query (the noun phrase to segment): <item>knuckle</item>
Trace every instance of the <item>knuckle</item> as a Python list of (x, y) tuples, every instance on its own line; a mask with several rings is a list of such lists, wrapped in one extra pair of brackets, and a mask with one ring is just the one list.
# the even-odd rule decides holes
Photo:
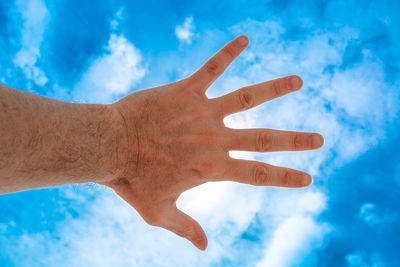
[(194, 235), (193, 231), (190, 227), (186, 226), (185, 226), (182, 228), (176, 229), (174, 230), (175, 234), (176, 234), (181, 237), (188, 239), (189, 239)]
[(192, 168), (200, 177), (205, 178), (206, 178), (215, 174), (218, 172), (218, 165), (216, 161), (210, 160), (206, 160), (204, 161), (198, 162), (194, 168)]
[(265, 152), (266, 151), (270, 150), (272, 146), (272, 139), (270, 135), (268, 133), (264, 132), (261, 132), (258, 134), (256, 146), (257, 151)]
[(284, 170), (281, 177), (280, 181), (280, 185), (284, 186), (288, 186), (290, 183), (290, 172), (288, 170)]
[(267, 169), (263, 166), (259, 165), (255, 165), (255, 166), (253, 169), (252, 177), (254, 186), (255, 185), (268, 185), (270, 182), (270, 175)]
[(303, 141), (301, 136), (299, 135), (295, 135), (293, 139), (293, 148), (296, 150), (298, 150), (302, 148), (303, 146)]
[(205, 68), (208, 74), (212, 76), (218, 76), (220, 71), (220, 69), (219, 64), (215, 61), (217, 60), (210, 60), (207, 64)]
[(254, 105), (254, 98), (252, 94), (248, 91), (246, 91), (240, 90), (238, 96), (239, 94), (239, 101), (242, 108), (247, 109), (252, 108)]
[(273, 81), (271, 85), (273, 92), (276, 96), (279, 96), (283, 94), (283, 90), (280, 82), (278, 81)]
[(298, 174), (294, 176), (294, 182), (296, 187), (300, 187), (304, 186), (303, 177), (301, 174)]
[(234, 49), (230, 46), (227, 46), (224, 50), (225, 55), (231, 60), (233, 60), (235, 57), (235, 53)]

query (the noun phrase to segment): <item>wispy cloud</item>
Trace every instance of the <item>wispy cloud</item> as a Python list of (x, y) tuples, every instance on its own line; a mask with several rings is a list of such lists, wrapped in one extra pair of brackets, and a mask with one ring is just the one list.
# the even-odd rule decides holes
[(26, 1), (18, 0), (17, 3), (18, 10), (22, 16), (23, 22), (23, 27), (21, 33), (21, 48), (14, 58), (14, 62), (15, 66), (21, 68), (29, 81), (27, 85), (29, 89), (31, 86), (30, 82), (32, 81), (39, 86), (44, 86), (48, 81), (48, 79), (38, 63), (41, 55), (40, 51), (40, 47), (43, 40), (43, 35), (50, 19), (49, 13), (45, 4), (42, 0), (32, 0)]
[(193, 17), (187, 17), (183, 23), (184, 24), (176, 26), (175, 30), (175, 34), (180, 41), (190, 44), (191, 43), (194, 36), (194, 26)]
[(380, 267), (389, 266), (382, 260), (382, 256), (378, 253), (372, 253), (370, 254), (364, 251), (356, 251), (352, 253), (351, 253), (346, 256), (346, 260), (349, 265), (347, 266), (352, 267)]
[[(127, 259), (134, 256), (136, 262), (153, 262), (154, 254), (139, 254), (132, 251), (132, 244), (127, 247), (124, 240), (133, 239), (140, 232), (140, 237), (133, 242), (139, 246), (150, 247), (153, 241), (159, 244), (175, 244), (185, 256), (180, 262), (188, 262), (199, 261), (205, 264), (219, 261), (222, 256), (234, 258), (233, 244), (249, 226), (256, 214), (262, 214), (261, 224), (270, 231), (263, 238), (265, 248), (264, 255), (259, 264), (272, 263), (287, 265), (310, 252), (314, 244), (320, 243), (329, 226), (314, 220), (326, 206), (326, 196), (317, 188), (295, 192), (284, 190), (273, 191), (260, 188), (256, 190), (249, 186), (229, 183), (215, 183), (198, 187), (183, 194), (178, 204), (184, 210), (200, 221), (205, 227), (210, 239), (208, 257), (202, 257), (189, 245), (168, 233), (145, 227), (141, 221), (128, 215), (131, 210), (126, 208), (108, 196), (102, 199), (101, 209), (96, 209), (76, 223), (75, 231), (80, 233), (80, 239), (69, 245), (82, 257), (87, 253), (84, 249), (86, 242), (93, 242), (98, 239), (111, 239), (121, 246), (118, 252), (112, 252), (111, 258)], [(301, 157), (280, 153), (269, 157), (240, 152), (232, 152), (233, 156), (242, 158), (255, 159), (308, 170), (315, 174), (319, 174), (323, 163), (331, 158), (333, 153), (339, 153), (336, 148), (341, 140), (338, 135), (350, 132), (348, 127), (352, 127), (341, 118), (353, 115), (352, 110), (347, 110), (340, 97), (329, 100), (335, 105), (329, 109), (325, 106), (329, 95), (325, 90), (334, 90), (332, 84), (335, 74), (324, 72), (327, 65), (339, 66), (348, 40), (354, 38), (354, 34), (318, 34), (304, 40), (302, 46), (297, 42), (281, 41), (281, 35), (285, 30), (283, 26), (275, 22), (261, 22), (249, 20), (232, 28), (233, 31), (247, 31), (254, 44), (244, 55), (244, 60), (222, 82), (230, 90), (237, 85), (228, 83), (242, 77), (246, 84), (257, 82), (259, 77), (267, 75), (266, 79), (299, 72), (305, 80), (306, 88), (301, 92), (270, 103), (266, 108), (261, 108), (228, 117), (225, 123), (232, 128), (263, 127), (268, 126), (274, 128), (315, 130), (324, 132), (327, 141), (326, 148), (317, 152), (303, 153)], [(95, 77), (104, 76), (100, 83), (87, 87), (97, 89), (89, 92), (83, 90), (88, 96), (97, 98), (117, 92), (124, 92), (128, 86), (123, 86), (119, 89), (109, 89), (119, 85), (106, 72), (110, 72), (107, 57), (113, 57), (108, 55), (93, 63), (83, 80), (95, 81)], [(162, 246), (155, 248), (158, 260), (173, 264), (170, 259), (174, 252)], [(320, 47), (331, 52), (326, 55), (316, 56), (314, 61), (306, 56)], [(353, 73), (345, 75), (346, 71), (339, 70), (343, 84), (351, 84)], [(99, 244), (95, 251), (112, 251), (110, 247)], [(337, 160), (350, 159), (346, 152), (340, 152), (337, 156)], [(366, 101), (358, 104), (360, 110), (370, 111), (363, 106), (371, 104)], [(369, 134), (359, 136), (362, 140), (376, 134), (373, 130)], [(352, 155), (352, 158), (365, 148), (360, 145)], [(114, 35), (111, 46), (118, 44), (118, 37)], [(330, 39), (337, 40), (337, 45), (330, 45)], [(224, 88), (216, 88), (220, 93), (225, 93)], [(106, 214), (114, 214), (113, 218), (106, 218)], [(286, 244), (290, 232), (290, 247)], [(94, 223), (108, 221), (108, 225)], [(84, 226), (90, 224), (90, 231)], [(265, 38), (265, 33), (269, 33), (269, 38)], [(375, 94), (375, 90), (365, 92)], [(277, 253), (285, 248), (285, 253)], [(363, 99), (372, 99), (369, 95)], [(127, 222), (126, 216), (132, 217)], [(302, 54), (305, 58), (297, 58)], [(301, 69), (307, 67), (307, 72)], [(112, 225), (118, 225), (118, 230)]]
[(398, 214), (393, 211), (391, 211), (387, 209), (383, 209), (383, 210), (372, 203), (365, 203), (360, 207), (359, 214), (360, 218), (364, 220), (370, 227), (373, 227), (378, 230), (381, 231), (387, 230), (391, 228), (393, 223), (397, 220)]
[[(127, 204), (106, 192), (99, 191), (99, 196), (91, 205), (91, 211), (76, 219), (71, 218), (64, 223), (69, 225), (69, 229), (59, 228), (61, 237), (51, 242), (54, 251), (68, 243), (68, 248), (55, 253), (54, 263), (63, 257), (74, 258), (76, 264), (105, 266), (112, 262), (122, 265), (126, 264), (171, 266), (196, 262), (205, 265), (219, 262), (224, 258), (234, 262), (237, 257), (245, 255), (246, 251), (235, 247), (235, 243), (248, 228), (258, 214), (261, 228), (268, 229), (267, 233), (259, 233), (263, 248), (258, 264), (277, 264), (286, 267), (299, 260), (319, 246), (331, 229), (328, 223), (318, 222), (317, 217), (326, 207), (327, 197), (321, 188), (316, 185), (304, 190), (266, 189), (225, 182), (208, 184), (195, 188), (184, 193), (177, 204), (185, 211), (197, 219), (204, 227), (210, 239), (209, 248), (205, 253), (196, 252), (188, 242), (163, 230), (147, 226)], [(259, 160), (279, 165), (284, 165), (310, 171), (318, 179), (322, 178), (321, 171), (325, 163), (332, 160), (336, 167), (354, 158), (367, 149), (366, 143), (375, 142), (384, 136), (383, 124), (391, 118), (396, 106), (380, 89), (386, 87), (380, 63), (366, 56), (359, 64), (346, 68), (341, 67), (347, 44), (357, 36), (357, 31), (346, 28), (337, 33), (315, 33), (299, 41), (282, 40), (286, 29), (282, 24), (272, 21), (263, 22), (248, 20), (231, 28), (231, 32), (246, 32), (250, 37), (252, 44), (242, 57), (220, 81), (223, 87), (214, 87), (211, 93), (224, 94), (241, 84), (245, 85), (298, 72), (304, 78), (305, 87), (302, 91), (271, 102), (264, 106), (225, 118), (226, 125), (233, 128), (266, 127), (293, 130), (309, 130), (322, 132), (326, 139), (325, 148), (312, 152), (290, 153), (258, 154), (232, 151), (231, 156)], [(112, 94), (126, 93), (144, 74), (137, 51), (124, 37), (113, 34), (110, 38), (106, 54), (93, 62), (75, 89), (77, 99), (88, 99), (106, 102)], [(44, 237), (26, 235), (21, 241), (40, 247), (40, 242)], [(378, 113), (369, 107), (374, 98), (383, 99)], [(362, 90), (363, 96), (355, 100), (356, 90)], [(212, 42), (206, 35), (203, 42)], [(351, 104), (351, 100), (356, 102), (357, 110)], [(365, 128), (369, 123), (375, 126)]]
[(124, 9), (122, 8), (120, 9), (116, 12), (114, 17), (111, 21), (110, 25), (112, 29), (113, 30), (117, 30), (120, 26), (122, 20), (124, 16)]
[[(290, 153), (276, 153), (256, 158), (271, 163), (306, 170), (315, 175), (317, 179), (327, 179), (320, 174), (322, 170), (326, 174), (334, 167), (338, 167), (354, 159), (377, 143), (385, 137), (385, 125), (392, 120), (398, 109), (398, 95), (393, 95), (394, 90), (387, 85), (382, 64), (367, 51), (365, 51), (360, 63), (344, 68), (343, 59), (347, 48), (350, 42), (358, 38), (358, 30), (344, 27), (338, 33), (328, 32), (315, 32), (296, 40), (285, 39), (286, 29), (282, 24), (272, 21), (261, 22), (248, 20), (231, 28), (234, 33), (238, 34), (244, 32), (248, 33), (253, 44), (244, 55), (243, 66), (239, 66), (225, 79), (235, 81), (237, 76), (246, 77), (242, 83), (251, 84), (259, 81), (260, 77), (267, 79), (298, 73), (304, 80), (304, 89), (299, 92), (275, 101), (248, 113), (253, 116), (238, 114), (226, 120), (228, 126), (235, 121), (248, 121), (261, 122), (251, 126), (262, 127), (266, 125), (271, 128), (314, 131), (321, 132), (326, 140), (324, 148), (314, 152), (306, 152), (301, 155)], [(272, 239), (265, 239), (266, 245), (262, 264), (267, 263), (278, 266), (289, 266), (298, 255), (307, 255), (316, 241), (320, 242), (327, 232), (315, 219), (319, 212), (315, 212), (306, 217), (299, 218), (289, 214), (286, 219), (278, 223)], [(275, 196), (281, 201), (292, 196), (282, 193)], [(280, 253), (274, 247), (285, 247), (287, 253)], [(234, 87), (234, 84), (228, 83), (221, 89)], [(291, 232), (290, 238), (284, 234)], [(324, 166), (329, 160), (330, 166)], [(293, 240), (286, 243), (281, 240)], [(316, 204), (322, 200), (315, 199)]]
[[(181, 42), (193, 44), (178, 54), (170, 52), (165, 62), (158, 61), (161, 67), (154, 74), (171, 73), (169, 69), (179, 67), (179, 77), (184, 77), (206, 60), (206, 55), (232, 37), (245, 33), (250, 36), (250, 46), (206, 94), (211, 97), (222, 95), (240, 87), (290, 74), (299, 74), (304, 80), (304, 89), (251, 110), (227, 117), (224, 124), (233, 128), (263, 127), (291, 130), (321, 131), (326, 139), (325, 147), (317, 151), (292, 153), (253, 153), (230, 151), (231, 157), (251, 159), (300, 169), (314, 174), (315, 182), (310, 188), (300, 190), (261, 188), (226, 182), (205, 184), (184, 193), (177, 205), (198, 220), (205, 228), (210, 243), (207, 251), (199, 252), (188, 242), (166, 231), (146, 225), (134, 210), (108, 190), (98, 189), (94, 200), (86, 201), (84, 192), (74, 193), (69, 187), (62, 190), (69, 201), (81, 201), (88, 206), (87, 212), (74, 216), (66, 211), (66, 219), (57, 224), (54, 237), (48, 233), (26, 233), (7, 242), (10, 251), (23, 251), (26, 256), (22, 257), (17, 253), (10, 255), (14, 261), (28, 265), (34, 262), (44, 266), (58, 265), (133, 266), (221, 265), (239, 262), (251, 265), (291, 266), (295, 262), (300, 264), (305, 257), (311, 255), (315, 257), (327, 237), (336, 227), (318, 218), (329, 206), (329, 198), (325, 183), (333, 169), (352, 161), (385, 139), (387, 125), (392, 121), (398, 109), (398, 93), (388, 81), (384, 62), (368, 48), (360, 49), (354, 59), (348, 55), (355, 43), (361, 42), (362, 29), (342, 25), (333, 30), (314, 28), (319, 19), (306, 18), (293, 28), (293, 20), (275, 19), (261, 20), (249, 19), (236, 24), (227, 31), (209, 29), (201, 31), (202, 39), (197, 42), (192, 42), (194, 35), (193, 17), (188, 17), (176, 30), (175, 34)], [(91, 63), (74, 90), (75, 101), (109, 102), (126, 93), (146, 75), (141, 52), (122, 34), (116, 33), (122, 14), (110, 23), (113, 31), (103, 52)], [(384, 221), (390, 226), (392, 219), (381, 205), (365, 202), (355, 208), (355, 217), (368, 228), (374, 227)], [(352, 249), (342, 261), (354, 266), (383, 262), (379, 253), (360, 250)], [(258, 229), (254, 235), (258, 241), (246, 243), (245, 247), (239, 244), (252, 228)], [(343, 1), (341, 5), (327, 3), (326, 13), (344, 9), (348, 2)], [(251, 260), (246, 261), (252, 250), (259, 252)], [(8, 225), (2, 224), (0, 230), (6, 231)], [(389, 19), (383, 18), (384, 23), (391, 23)], [(370, 8), (360, 13), (372, 12)]]
[(108, 103), (113, 101), (117, 97), (127, 93), (130, 90), (144, 77), (146, 70), (142, 65), (142, 57), (140, 51), (122, 35), (111, 34), (108, 44), (103, 55), (92, 62), (88, 69), (74, 89), (73, 97), (75, 101), (86, 102)]
[(142, 61), (142, 53), (122, 34), (115, 33), (122, 28), (121, 23), (123, 16), (123, 7), (116, 12), (110, 23), (111, 32), (108, 43), (104, 50), (103, 54), (91, 62), (88, 68), (74, 88), (73, 93), (73, 97), (74, 101), (85, 102), (109, 103), (126, 94), (133, 89), (136, 84), (141, 81), (147, 71)]
[(264, 253), (264, 257), (263, 260), (256, 264), (260, 267), (267, 266), (292, 266), (297, 262), (302, 261), (302, 259), (313, 251), (316, 242), (321, 242), (327, 232), (324, 226), (316, 223), (312, 217), (301, 217), (297, 218), (291, 217), (283, 222), (275, 232), (273, 237)]

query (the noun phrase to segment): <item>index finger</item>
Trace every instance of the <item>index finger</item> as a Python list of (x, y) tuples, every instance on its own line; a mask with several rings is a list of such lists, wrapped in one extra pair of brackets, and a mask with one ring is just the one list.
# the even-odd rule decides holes
[(210, 99), (212, 103), (213, 107), (217, 114), (224, 117), (234, 113), (246, 110), (252, 108), (265, 102), (297, 90), (301, 89), (303, 82), (299, 76), (295, 75), (285, 77), (253, 85), (244, 87), (221, 97)]
[(200, 93), (204, 93), (207, 89), (225, 70), (233, 61), (247, 46), (249, 41), (247, 35), (241, 35), (227, 44), (216, 54), (211, 58), (196, 72), (190, 77), (196, 80), (196, 91)]

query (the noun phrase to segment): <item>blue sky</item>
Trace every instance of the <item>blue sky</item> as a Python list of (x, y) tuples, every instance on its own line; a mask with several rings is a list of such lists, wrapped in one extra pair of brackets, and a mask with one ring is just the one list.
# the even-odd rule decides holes
[(260, 188), (228, 182), (206, 184), (184, 193), (178, 205), (202, 224), (209, 239), (209, 246), (206, 252), (198, 251), (188, 242), (166, 231), (146, 225), (136, 212), (107, 189), (96, 185), (75, 185), (16, 193), (0, 196), (0, 266), (351, 266), (399, 266), (400, 223), (400, 176), (399, 133), (400, 3), (396, 1), (224, 1), (83, 1), (5, 0), (0, 2), (0, 82), (13, 87), (65, 101), (111, 103), (132, 92), (172, 82), (191, 74), (228, 41), (241, 34), (248, 34), (250, 46), (206, 93), (210, 97), (220, 96), (243, 86), (291, 74), (298, 74), (304, 79), (304, 88), (298, 92), (267, 103), (254, 109), (227, 117), (224, 123), (231, 128), (249, 128), (258, 127), (322, 132), (326, 140), (325, 146), (319, 151), (262, 153), (231, 151), (232, 157), (258, 160), (308, 171), (314, 178), (313, 185), (305, 189)]

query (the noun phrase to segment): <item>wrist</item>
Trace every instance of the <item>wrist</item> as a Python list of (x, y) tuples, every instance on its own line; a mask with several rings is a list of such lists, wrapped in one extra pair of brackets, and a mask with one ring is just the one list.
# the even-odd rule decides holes
[(94, 182), (112, 187), (113, 187), (113, 184), (119, 182), (127, 176), (134, 179), (137, 175), (139, 156), (139, 142), (138, 125), (139, 119), (138, 111), (133, 107), (132, 102), (128, 102), (123, 99), (113, 104), (103, 105), (103, 117), (109, 126), (109, 130), (112, 134), (112, 138), (114, 141), (114, 145), (111, 150), (113, 153), (111, 157), (113, 165), (112, 163), (111, 171), (101, 179)]
[(109, 114), (110, 124), (113, 134), (115, 140), (114, 157), (113, 175), (106, 181), (111, 181), (119, 178), (125, 175), (126, 167), (129, 161), (131, 148), (129, 142), (129, 134), (128, 125), (126, 119), (117, 107), (116, 104), (108, 104), (110, 105), (105, 105), (108, 110)]
[(126, 123), (124, 119), (117, 109), (115, 108), (113, 104), (102, 104), (100, 105), (96, 105), (97, 111), (99, 118), (97, 119), (99, 124), (98, 128), (100, 132), (99, 135), (103, 141), (99, 140), (99, 146), (104, 145), (104, 147), (98, 149), (102, 150), (103, 160), (99, 161), (98, 169), (101, 170), (101, 174), (92, 182), (103, 184), (113, 180), (123, 175), (127, 159), (128, 143), (127, 136)]

